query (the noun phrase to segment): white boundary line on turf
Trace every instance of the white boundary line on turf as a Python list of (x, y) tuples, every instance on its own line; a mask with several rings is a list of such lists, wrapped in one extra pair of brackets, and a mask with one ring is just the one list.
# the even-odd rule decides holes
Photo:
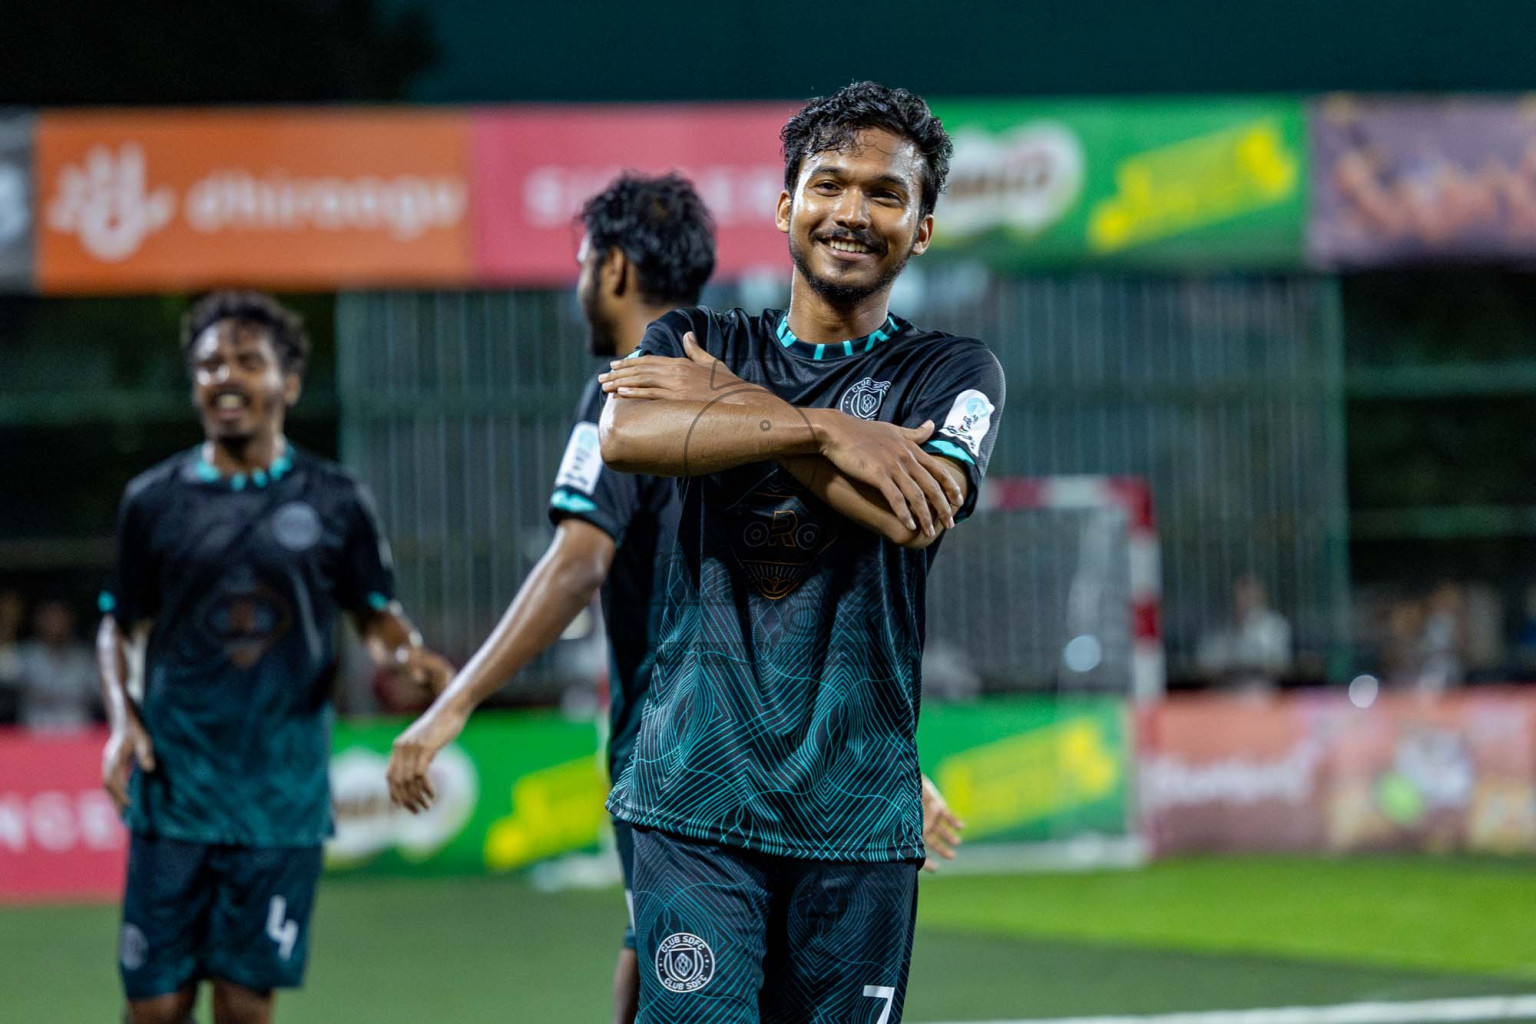
[(1536, 1019), (1536, 995), (1459, 998), (1405, 1002), (1361, 1002), (1333, 1005), (1190, 1012), (1144, 1015), (1122, 1015), (956, 1022), (949, 1024), (1449, 1024), (1517, 1019)]

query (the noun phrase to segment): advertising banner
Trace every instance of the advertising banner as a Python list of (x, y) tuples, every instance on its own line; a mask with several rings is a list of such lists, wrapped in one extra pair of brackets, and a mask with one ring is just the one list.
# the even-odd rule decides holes
[(919, 728), (919, 749), (924, 768), (966, 826), (966, 847), (995, 842), (1038, 842), (1067, 839), (1079, 835), (1126, 836), (1129, 830), (1131, 748), (1122, 703), (1111, 700), (1056, 701), (1038, 698), (1012, 698), (969, 704), (932, 704), (924, 709)]
[(338, 723), (334, 734), (331, 777), (337, 832), (326, 848), (326, 867), (341, 872), (369, 871), (387, 873), (456, 874), (509, 871), (558, 855), (596, 848), (607, 832), (608, 816), (603, 806), (607, 791), (606, 767), (598, 755), (598, 735), (593, 722), (567, 720), (553, 713), (531, 712), (484, 715), (472, 719), (457, 741), (438, 753), (429, 772), (437, 798), (430, 810), (415, 816), (391, 806), (385, 776), (390, 746), (407, 722)]
[(1301, 264), (1307, 176), (1306, 136), (1301, 100), (1251, 98), (1178, 100), (936, 101), (933, 106), (956, 142), (948, 189), (938, 208), (934, 252), (961, 251), (1007, 266), (1034, 267), (1096, 263), (1166, 267), (1289, 267)]
[(1436, 698), (1388, 695), (1362, 710), (1341, 697), (1286, 699), (1262, 703), (1226, 698), (1177, 698), (1142, 712), (1139, 777), (1143, 823), (1159, 854), (1216, 851), (1413, 851), (1511, 853), (1536, 851), (1536, 698), (1512, 691), (1489, 690)]
[(1313, 159), (1312, 205), (1308, 242), (1310, 258), (1320, 267), (1367, 267), (1424, 261), (1529, 259), (1536, 254), (1536, 101), (1531, 98), (1372, 98), (1336, 96), (1314, 102), (1310, 118)]
[(32, 117), (26, 116), (0, 116), (0, 291), (30, 291), (33, 275)]
[(462, 285), (472, 279), (470, 185), (467, 123), (463, 115), (431, 112), (224, 111), (141, 113), (47, 113), (36, 122), (37, 284), (44, 293), (146, 291), (234, 284), (277, 287), (336, 288), (352, 285)]
[(40, 901), (108, 900), (120, 898), (126, 869), (127, 833), (101, 783), (101, 755), (107, 734), (95, 730), (54, 736), (30, 735), (19, 730), (0, 729), (0, 903)]
[(779, 152), (779, 132), (795, 106), (759, 104), (523, 108), (473, 114), (475, 185), (477, 201), (476, 249), (480, 279), (488, 283), (558, 286), (574, 282), (579, 234), (575, 221), (583, 203), (626, 169), (653, 175), (675, 169), (693, 182), (713, 215), (717, 232), (717, 277), (734, 278), (757, 271), (789, 272), (787, 241), (774, 225), (776, 203), (783, 186), (783, 162)]

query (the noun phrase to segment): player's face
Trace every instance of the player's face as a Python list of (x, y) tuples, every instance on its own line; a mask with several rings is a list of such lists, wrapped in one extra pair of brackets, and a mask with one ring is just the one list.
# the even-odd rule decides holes
[(206, 437), (216, 441), (246, 441), (261, 431), (280, 428), (286, 408), (297, 400), (299, 387), (298, 375), (284, 373), (268, 329), (225, 319), (208, 327), (195, 341), (192, 349), (193, 399), (202, 417)]
[(821, 297), (836, 305), (852, 304), (889, 288), (910, 257), (927, 249), (934, 219), (920, 214), (923, 160), (912, 142), (881, 129), (866, 129), (846, 149), (809, 154), (803, 159), (795, 192), (780, 195), (777, 226), (789, 236), (790, 251), (798, 271)]
[(588, 339), (588, 350), (592, 356), (609, 357), (617, 354), (616, 331), (613, 318), (605, 307), (601, 286), (602, 254), (594, 254), (588, 238), (584, 236), (578, 251), (577, 259), (581, 269), (577, 287), (577, 298), (589, 330)]

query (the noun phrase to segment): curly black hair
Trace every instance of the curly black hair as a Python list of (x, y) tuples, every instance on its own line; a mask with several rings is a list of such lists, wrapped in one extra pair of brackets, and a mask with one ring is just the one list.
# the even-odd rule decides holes
[(311, 352), (311, 343), (301, 317), (275, 300), (272, 296), (261, 292), (225, 290), (210, 293), (197, 300), (182, 317), (181, 345), (186, 363), (191, 366), (193, 347), (196, 340), (208, 327), (226, 319), (267, 329), (284, 373), (304, 374)]
[(651, 178), (628, 171), (584, 204), (579, 218), (592, 251), (601, 254), (618, 247), (636, 268), (640, 292), (646, 303), (696, 305), (702, 288), (714, 271), (716, 256), (713, 219), (691, 182), (674, 172)]
[(786, 123), (780, 134), (785, 164), (785, 189), (793, 196), (806, 155), (849, 147), (862, 129), (879, 128), (911, 141), (923, 159), (926, 170), (922, 181), (921, 216), (932, 213), (940, 193), (944, 192), (953, 146), (950, 136), (922, 98), (904, 89), (892, 88), (870, 81), (852, 83), (831, 96), (813, 98)]

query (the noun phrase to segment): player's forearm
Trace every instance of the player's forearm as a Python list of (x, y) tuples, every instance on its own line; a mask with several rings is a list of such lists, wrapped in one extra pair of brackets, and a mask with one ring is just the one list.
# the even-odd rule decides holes
[(849, 478), (824, 457), (812, 455), (778, 459), (779, 463), (810, 491), (839, 514), (901, 546), (916, 549), (926, 548), (945, 530), (942, 521), (935, 515), (936, 534), (931, 537), (918, 528), (909, 528), (891, 510), (888, 502), (873, 488)]
[(752, 463), (820, 452), (818, 415), (828, 410), (800, 410), (776, 397), (766, 394), (749, 404), (652, 399), (612, 399), (606, 404), (600, 428), (601, 450), (604, 464), (617, 471), (666, 476), (705, 475)]
[(135, 714), (128, 696), (130, 664), (126, 648), (127, 640), (113, 615), (103, 616), (96, 638), (96, 657), (100, 678), (103, 703), (110, 728), (118, 730), (126, 726), (130, 717)]
[(553, 549), (535, 566), (495, 629), (435, 702), (465, 716), (520, 672), (532, 660), (558, 640), (578, 614), (588, 605), (605, 578), (605, 568)]

